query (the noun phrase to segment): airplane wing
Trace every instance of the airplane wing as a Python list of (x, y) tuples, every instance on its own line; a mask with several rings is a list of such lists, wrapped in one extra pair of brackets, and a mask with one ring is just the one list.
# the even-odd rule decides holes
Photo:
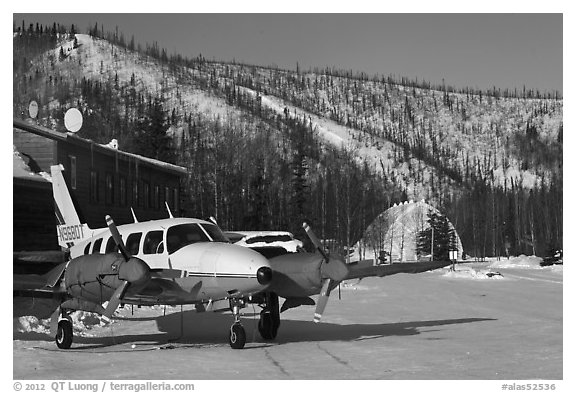
[(201, 286), (201, 282), (189, 292), (182, 289), (175, 279), (156, 278), (151, 279), (147, 286), (135, 293), (130, 293), (130, 291), (125, 295), (122, 302), (128, 304), (147, 306), (158, 305), (169, 305), (192, 304), (198, 303), (195, 292), (199, 290)]
[(344, 280), (354, 279), (374, 276), (381, 277), (401, 273), (418, 273), (436, 269), (450, 265), (452, 261), (432, 261), (407, 263), (397, 263), (377, 265), (373, 265), (367, 261), (361, 261), (348, 264), (347, 265), (349, 271), (348, 274)]
[(30, 274), (13, 274), (13, 295), (16, 296), (28, 297), (49, 298), (57, 297), (66, 295), (66, 291), (58, 284), (66, 268), (66, 263), (62, 263), (44, 275)]

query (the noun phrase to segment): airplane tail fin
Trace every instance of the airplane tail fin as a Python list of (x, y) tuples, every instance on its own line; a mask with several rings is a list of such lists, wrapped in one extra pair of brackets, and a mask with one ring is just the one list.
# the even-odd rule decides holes
[(91, 230), (87, 224), (81, 222), (74, 205), (64, 178), (62, 174), (63, 165), (55, 165), (51, 167), (52, 186), (57, 220), (57, 233), (59, 245), (62, 247), (69, 248), (87, 238), (91, 237)]

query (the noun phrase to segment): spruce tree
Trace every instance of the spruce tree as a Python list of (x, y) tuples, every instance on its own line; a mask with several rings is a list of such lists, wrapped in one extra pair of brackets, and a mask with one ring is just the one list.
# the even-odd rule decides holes
[(135, 152), (138, 154), (163, 161), (170, 162), (174, 162), (174, 157), (170, 143), (170, 139), (166, 133), (168, 127), (163, 107), (161, 100), (156, 99), (149, 103), (146, 113), (137, 122), (137, 128), (135, 142)]
[[(455, 231), (451, 226), (447, 217), (431, 210), (428, 213), (428, 227), (418, 233), (417, 242), (417, 251), (418, 255), (429, 255), (433, 249), (433, 259), (434, 260), (449, 260), (449, 251), (455, 248), (456, 244), (455, 237)], [(433, 248), (432, 247), (432, 237), (433, 239)]]

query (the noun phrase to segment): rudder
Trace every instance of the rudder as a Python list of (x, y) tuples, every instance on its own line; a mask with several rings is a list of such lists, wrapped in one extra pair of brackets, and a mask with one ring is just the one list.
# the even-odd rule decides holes
[(57, 227), (58, 244), (62, 247), (70, 248), (75, 244), (91, 236), (91, 231), (87, 224), (81, 223), (62, 173), (64, 169), (62, 165), (51, 165), (52, 188), (55, 205), (56, 218), (58, 222)]

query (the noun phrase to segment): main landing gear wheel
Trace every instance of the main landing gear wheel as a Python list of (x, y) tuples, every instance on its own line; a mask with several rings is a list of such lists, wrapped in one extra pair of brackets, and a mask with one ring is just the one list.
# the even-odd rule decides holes
[(268, 340), (273, 340), (277, 335), (278, 329), (280, 325), (280, 317), (278, 297), (275, 293), (266, 293), (266, 304), (263, 311), (260, 314), (260, 319), (258, 325), (258, 329), (260, 334), (263, 339)]
[(68, 319), (63, 319), (58, 322), (57, 333), (55, 339), (58, 348), (63, 349), (70, 349), (73, 339), (73, 333), (72, 324)]
[(260, 334), (263, 339), (268, 340), (272, 340), (276, 337), (277, 331), (275, 328), (273, 318), (270, 311), (264, 309), (260, 314), (260, 319), (258, 323), (258, 329)]
[(244, 348), (246, 341), (246, 335), (245, 331), (243, 327), (240, 323), (234, 323), (230, 329), (229, 342), (230, 346), (234, 349), (240, 349)]

